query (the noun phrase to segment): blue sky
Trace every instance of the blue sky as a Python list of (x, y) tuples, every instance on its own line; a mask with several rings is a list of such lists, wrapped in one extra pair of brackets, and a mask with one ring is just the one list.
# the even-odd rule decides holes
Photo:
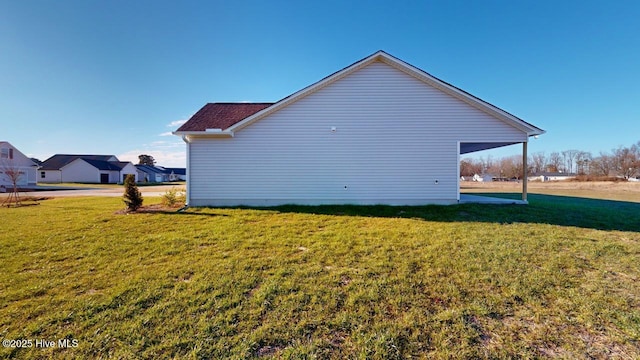
[[(376, 51), (383, 50), (548, 131), (529, 145), (530, 152), (576, 149), (597, 153), (640, 141), (640, 1), (192, 1), (71, 1), (0, 0), (0, 140), (9, 141), (28, 155), (44, 159), (56, 153), (115, 154), (123, 160), (137, 161), (139, 153), (151, 154), (164, 166), (185, 166), (185, 146), (178, 137), (168, 135), (207, 102), (276, 101)], [(512, 147), (493, 153), (497, 156), (519, 153), (521, 147)]]

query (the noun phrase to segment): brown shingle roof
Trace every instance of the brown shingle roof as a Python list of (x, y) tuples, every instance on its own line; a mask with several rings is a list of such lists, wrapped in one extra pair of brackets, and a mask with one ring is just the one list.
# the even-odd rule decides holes
[(197, 112), (184, 124), (176, 131), (204, 131), (207, 129), (220, 129), (224, 130), (250, 116), (274, 104), (272, 103), (208, 103)]

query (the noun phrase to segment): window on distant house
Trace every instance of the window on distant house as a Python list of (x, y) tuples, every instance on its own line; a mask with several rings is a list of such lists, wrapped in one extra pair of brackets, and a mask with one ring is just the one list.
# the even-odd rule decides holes
[(11, 149), (7, 148), (1, 148), (0, 151), (0, 158), (3, 159), (7, 159), (11, 158), (8, 156), (10, 155), (9, 150)]
[(42, 179), (46, 178), (46, 173), (43, 171), (41, 171), (40, 175)]

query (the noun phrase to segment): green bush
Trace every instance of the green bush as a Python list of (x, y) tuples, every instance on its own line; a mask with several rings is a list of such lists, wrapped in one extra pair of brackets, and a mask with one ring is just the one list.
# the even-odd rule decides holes
[(130, 174), (125, 177), (124, 185), (125, 189), (123, 199), (128, 211), (135, 211), (142, 206), (143, 202), (143, 198), (136, 184), (134, 175)]
[(169, 207), (179, 207), (183, 206), (186, 202), (186, 195), (183, 189), (177, 189), (173, 187), (165, 193), (162, 197), (162, 204)]

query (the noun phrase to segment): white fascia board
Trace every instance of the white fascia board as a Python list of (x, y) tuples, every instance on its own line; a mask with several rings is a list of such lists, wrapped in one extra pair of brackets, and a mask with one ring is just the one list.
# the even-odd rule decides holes
[(228, 130), (211, 132), (212, 131), (178, 131), (172, 132), (173, 135), (180, 136), (184, 138), (185, 136), (192, 137), (203, 137), (208, 138), (223, 137), (234, 137), (233, 131), (230, 131)]

